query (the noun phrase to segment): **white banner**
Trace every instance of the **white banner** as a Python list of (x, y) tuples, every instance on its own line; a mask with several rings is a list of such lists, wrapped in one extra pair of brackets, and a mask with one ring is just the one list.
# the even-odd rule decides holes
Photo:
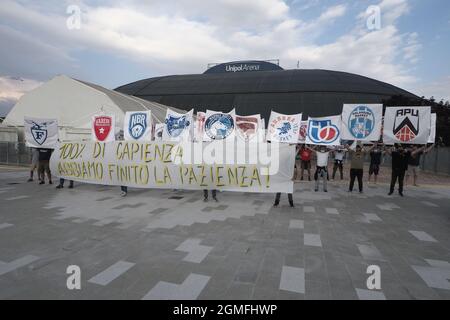
[(102, 142), (110, 142), (115, 140), (115, 115), (94, 115), (92, 118), (92, 140)]
[(37, 148), (44, 148), (53, 149), (58, 141), (58, 126), (57, 119), (45, 119), (30, 117), (24, 117), (24, 126), (26, 145), (30, 147)]
[(143, 188), (182, 189), (192, 189), (196, 190), (209, 189), (244, 192), (273, 193), (278, 192), (293, 193), (293, 185), (292, 179), (294, 167), (295, 146), (263, 143), (224, 143), (220, 141), (208, 143), (198, 143), (184, 142), (180, 143), (162, 142), (145, 142), (117, 141), (112, 143), (89, 142), (70, 142), (58, 144), (52, 156), (50, 163), (52, 173), (59, 177), (76, 181), (104, 185), (113, 185)]
[(385, 144), (390, 145), (397, 143), (410, 144), (427, 144), (430, 135), (431, 121), (431, 107), (424, 107), (406, 106), (404, 107), (388, 107), (385, 112), (384, 121), (383, 140)]
[(268, 125), (267, 134), (268, 134), (267, 139), (269, 141), (274, 141), (282, 143), (286, 143), (295, 144), (298, 142), (298, 137), (300, 125), (302, 118), (302, 114), (288, 115), (278, 113), (272, 110), (271, 113)]
[(204, 126), (203, 141), (209, 141), (224, 140), (228, 139), (233, 140), (235, 137), (235, 113), (234, 109), (228, 113), (225, 113), (209, 110), (206, 111), (205, 121)]
[(260, 114), (249, 116), (242, 116), (236, 115), (235, 118), (236, 131), (238, 137), (245, 141), (249, 141), (258, 138), (258, 133), (260, 132), (261, 118)]
[(335, 116), (316, 118), (308, 118), (308, 134), (306, 140), (306, 144), (336, 146), (340, 146), (341, 130), (341, 115)]
[(162, 137), (163, 141), (187, 141), (192, 137), (193, 133), (193, 109), (186, 113), (182, 114), (176, 112), (168, 108), (166, 113), (165, 124)]
[(308, 133), (308, 121), (301, 121), (300, 127), (299, 130), (298, 143), (300, 143), (304, 144), (306, 141), (306, 140)]
[(434, 144), (436, 139), (436, 127), (437, 117), (436, 113), (432, 113), (431, 116), (431, 122), (430, 135), (428, 141), (428, 143), (430, 143)]
[(379, 141), (381, 134), (381, 129), (383, 108), (383, 104), (344, 104), (342, 115), (342, 134), (341, 139), (346, 140), (371, 141)]
[(203, 141), (204, 129), (205, 117), (206, 119), (206, 113), (202, 112), (197, 112), (196, 115), (196, 117), (194, 125), (194, 140), (198, 142)]
[(152, 120), (151, 111), (140, 111), (136, 112), (126, 112), (124, 122), (124, 130), (123, 128), (124, 135), (124, 139), (128, 141), (151, 141), (152, 135)]

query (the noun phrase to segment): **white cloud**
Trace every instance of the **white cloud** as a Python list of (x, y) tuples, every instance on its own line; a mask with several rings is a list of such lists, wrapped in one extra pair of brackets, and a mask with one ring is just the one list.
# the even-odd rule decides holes
[[(383, 16), (383, 29), (371, 32), (365, 29), (364, 12), (358, 16), (357, 25), (353, 31), (327, 44), (317, 45), (319, 37), (339, 19), (347, 16), (347, 5), (339, 5), (328, 7), (314, 19), (305, 21), (293, 16), (287, 4), (280, 0), (224, 0), (212, 1), (192, 0), (156, 1), (130, 1), (125, 5), (121, 0), (94, 7), (82, 2), (82, 29), (70, 31), (66, 27), (66, 16), (53, 10), (49, 14), (45, 9), (45, 4), (35, 5), (25, 5), (9, 0), (4, 0), (5, 4), (0, 7), (0, 41), (7, 39), (13, 50), (1, 50), (0, 72), (11, 75), (14, 70), (19, 70), (18, 74), (31, 70), (34, 78), (41, 79), (59, 72), (77, 76), (85, 71), (73, 57), (73, 53), (95, 51), (136, 61), (150, 71), (149, 76), (174, 73), (197, 73), (203, 70), (207, 63), (243, 59), (281, 58), (282, 65), (293, 68), (300, 59), (302, 68), (327, 68), (358, 73), (402, 86), (410, 84), (415, 80), (405, 63), (417, 63), (417, 52), (421, 49), (418, 33), (401, 34), (395, 24), (400, 17), (408, 12), (409, 6), (406, 0), (384, 0), (380, 2)], [(308, 5), (316, 5), (314, 0)]]
[(0, 116), (4, 116), (12, 107), (24, 93), (34, 89), (42, 84), (37, 81), (29, 79), (15, 78), (3, 76), (0, 75)]

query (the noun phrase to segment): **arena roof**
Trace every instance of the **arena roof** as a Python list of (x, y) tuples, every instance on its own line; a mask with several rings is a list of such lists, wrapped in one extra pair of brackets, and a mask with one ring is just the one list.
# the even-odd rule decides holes
[(315, 116), (322, 116), (342, 113), (342, 103), (380, 103), (394, 96), (403, 96), (414, 99), (418, 97), (409, 92), (389, 84), (359, 75), (344, 72), (325, 70), (287, 70), (248, 72), (199, 74), (165, 76), (146, 79), (134, 82), (117, 88), (117, 91), (144, 99), (187, 110), (193, 108), (200, 111), (207, 109), (227, 111), (235, 107), (238, 114), (246, 115), (260, 113), (267, 119), (272, 109), (282, 113), (292, 114), (302, 112), (306, 115)]

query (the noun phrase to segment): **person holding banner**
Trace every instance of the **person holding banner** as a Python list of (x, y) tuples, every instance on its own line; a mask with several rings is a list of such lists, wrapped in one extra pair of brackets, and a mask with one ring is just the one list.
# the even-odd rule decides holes
[(369, 177), (368, 181), (370, 184), (371, 178), (371, 176), (374, 175), (374, 183), (377, 184), (377, 178), (379, 174), (379, 171), (383, 154), (384, 153), (383, 149), (379, 147), (377, 141), (374, 145), (374, 147), (370, 153)]
[(337, 150), (333, 151), (334, 157), (334, 164), (333, 168), (332, 181), (333, 179), (334, 181), (337, 170), (339, 169), (340, 175), (341, 180), (343, 180), (343, 164), (346, 150), (340, 149), (335, 149)]
[[(308, 174), (308, 180), (311, 181), (311, 158), (312, 152), (311, 150), (307, 148), (305, 144), (303, 144), (299, 152), (300, 158), (301, 180), (303, 180), (303, 179), (304, 170), (307, 170)], [(297, 169), (298, 171), (299, 167), (297, 164)]]
[(394, 191), (397, 180), (399, 185), (399, 195), (403, 197), (403, 188), (405, 175), (408, 165), (409, 158), (412, 154), (410, 150), (405, 149), (402, 144), (398, 144), (391, 149), (388, 149), (387, 152), (392, 158), (392, 170), (390, 187), (390, 191), (388, 195), (392, 195)]
[(420, 163), (421, 156), (431, 151), (434, 146), (434, 144), (433, 143), (430, 147), (424, 146), (420, 148), (416, 145), (413, 146), (411, 156), (408, 161), (408, 168), (406, 174), (406, 176), (405, 185), (409, 184), (408, 183), (409, 178), (412, 173), (413, 177), (413, 184), (414, 186), (418, 186), (417, 182)]
[[(212, 197), (214, 201), (218, 202), (218, 200), (216, 196), (217, 194), (217, 190), (213, 189), (212, 188), (211, 193)], [(203, 190), (204, 196), (204, 202), (207, 202), (208, 200), (208, 190), (206, 189)]]
[(365, 150), (359, 143), (354, 150), (350, 149), (350, 146), (347, 145), (346, 147), (349, 152), (351, 156), (350, 177), (349, 192), (353, 192), (353, 189), (356, 178), (358, 179), (359, 192), (363, 194), (363, 179), (364, 159), (366, 152), (371, 151), (374, 147), (373, 145), (369, 150)]
[(325, 146), (321, 145), (317, 150), (313, 148), (307, 146), (308, 149), (316, 153), (316, 170), (314, 175), (315, 183), (315, 192), (318, 192), (319, 188), (319, 179), (322, 178), (323, 180), (323, 192), (327, 192), (328, 169), (328, 162), (329, 154), (331, 150)]
[(40, 148), (38, 149), (39, 153), (39, 160), (38, 175), (40, 179), (39, 185), (44, 184), (45, 184), (45, 172), (47, 175), (49, 184), (52, 184), (52, 180), (51, 173), (49, 165), (49, 162), (53, 149)]

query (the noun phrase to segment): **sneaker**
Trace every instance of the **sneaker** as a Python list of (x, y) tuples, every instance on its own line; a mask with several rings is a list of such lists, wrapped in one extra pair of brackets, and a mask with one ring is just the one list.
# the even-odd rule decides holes
[(34, 179), (30, 178), (26, 181), (28, 182), (32, 182), (33, 180)]
[(325, 188), (324, 192), (328, 192)]
[(294, 208), (294, 204), (295, 203), (291, 202), (289, 203), (291, 208)]
[(203, 201), (204, 202), (208, 202), (208, 198), (204, 198)]
[(318, 192), (318, 189), (315, 189), (315, 192)]
[(57, 184), (56, 189), (62, 189), (63, 187), (63, 185), (58, 185)]
[(53, 184), (51, 180), (49, 182), (50, 185)]
[(40, 185), (45, 184), (45, 182), (44, 181), (40, 181), (39, 184)]
[(300, 180), (303, 181), (304, 179), (302, 176)]
[(215, 202), (219, 202), (217, 198), (215, 197), (213, 197), (213, 199)]
[(389, 192), (388, 194), (390, 197), (393, 193), (394, 192)]
[(401, 197), (405, 197), (404, 196), (402, 192), (399, 192), (399, 194)]
[(127, 196), (127, 192), (123, 191), (122, 191), (120, 195), (122, 197), (123, 197)]
[(279, 205), (279, 202), (275, 202), (273, 206), (276, 207), (280, 206)]
[(74, 187), (73, 184), (70, 184), (68, 188), (71, 189), (75, 188)]
[(363, 194), (363, 191), (359, 191), (360, 194)]

